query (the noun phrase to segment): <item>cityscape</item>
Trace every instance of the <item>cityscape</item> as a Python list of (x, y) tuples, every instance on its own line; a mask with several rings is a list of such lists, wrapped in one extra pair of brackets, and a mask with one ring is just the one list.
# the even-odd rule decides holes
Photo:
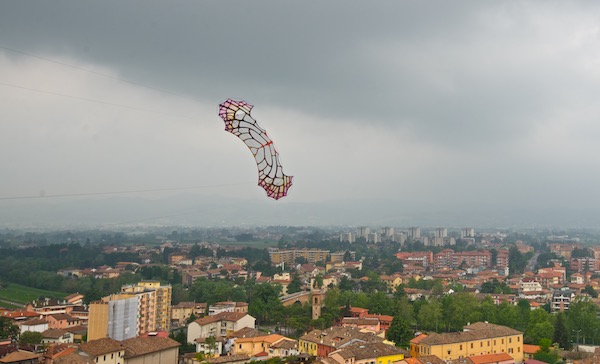
[(592, 1), (425, 1), (352, 0), (302, 1), (21, 0), (0, 3), (0, 364), (600, 364), (600, 106), (600, 3)]

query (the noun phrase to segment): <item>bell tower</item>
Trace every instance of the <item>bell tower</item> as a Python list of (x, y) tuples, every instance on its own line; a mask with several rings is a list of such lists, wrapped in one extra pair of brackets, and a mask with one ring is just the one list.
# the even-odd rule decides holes
[(312, 319), (315, 320), (321, 317), (321, 310), (323, 302), (324, 294), (322, 290), (320, 289), (312, 289), (311, 291), (312, 313)]

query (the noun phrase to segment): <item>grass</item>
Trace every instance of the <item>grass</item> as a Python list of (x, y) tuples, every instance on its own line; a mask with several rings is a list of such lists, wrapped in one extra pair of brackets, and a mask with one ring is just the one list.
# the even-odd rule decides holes
[[(46, 290), (29, 287), (14, 283), (8, 283), (6, 287), (0, 288), (0, 299), (3, 300), (24, 304), (33, 300), (35, 300), (41, 297), (46, 297), (63, 298), (69, 294), (66, 293)], [(0, 302), (1, 305), (6, 305), (6, 302)]]

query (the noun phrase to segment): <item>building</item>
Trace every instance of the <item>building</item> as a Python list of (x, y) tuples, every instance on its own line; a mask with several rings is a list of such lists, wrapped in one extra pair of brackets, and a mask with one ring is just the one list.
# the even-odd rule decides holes
[(523, 358), (523, 333), (508, 327), (481, 322), (478, 322), (464, 327), (464, 331), (438, 334), (423, 335), (411, 340), (411, 355), (418, 357), (428, 355), (434, 355), (445, 361), (480, 355), (490, 354), (507, 353), (517, 362), (522, 362)]
[(551, 308), (551, 312), (562, 312), (568, 310), (571, 302), (575, 296), (575, 293), (570, 290), (566, 289), (562, 290), (554, 291), (552, 295)]
[(309, 263), (315, 263), (319, 261), (326, 261), (327, 257), (329, 254), (329, 250), (311, 249), (302, 249), (280, 250), (276, 248), (271, 248), (268, 250), (271, 262), (273, 265), (286, 264), (294, 264), (296, 259), (296, 258), (303, 257)]
[(187, 343), (194, 343), (197, 338), (206, 338), (211, 336), (218, 337), (224, 337), (234, 332), (246, 327), (255, 328), (256, 319), (248, 314), (239, 312), (222, 312), (212, 316), (208, 316), (196, 320), (188, 325), (187, 336)]
[(359, 329), (354, 327), (332, 327), (325, 330), (321, 330), (315, 329), (300, 337), (298, 344), (298, 350), (302, 353), (323, 358), (328, 357), (330, 353), (345, 346), (355, 342), (369, 343), (384, 342), (384, 339), (371, 332), (363, 332)]
[(125, 360), (124, 364), (178, 364), (179, 346), (181, 345), (176, 341), (168, 337), (151, 337), (138, 337), (125, 340), (120, 343), (125, 349)]
[(329, 358), (333, 359), (336, 363), (341, 364), (353, 363), (354, 364), (372, 364), (370, 363), (384, 364), (393, 363), (402, 360), (409, 355), (407, 351), (398, 347), (380, 342), (367, 344), (362, 342), (356, 342), (337, 350), (329, 354)]
[(295, 342), (295, 340), (286, 337), (281, 335), (275, 334), (269, 334), (267, 335), (259, 336), (247, 338), (237, 338), (232, 348), (232, 354), (235, 355), (246, 354), (250, 356), (254, 356), (262, 352), (267, 352), (267, 353), (271, 350), (271, 346), (282, 341)]
[(238, 302), (226, 301), (224, 302), (218, 302), (214, 304), (209, 306), (208, 315), (212, 316), (222, 312), (226, 312), (247, 313), (248, 311), (248, 303), (244, 302)]
[[(133, 293), (137, 294), (142, 293), (154, 293), (155, 297), (155, 312), (156, 326), (155, 330), (159, 330), (167, 331), (170, 329), (171, 315), (172, 285), (163, 285), (158, 281), (141, 281), (134, 285), (128, 285), (122, 286), (121, 291), (123, 293)], [(150, 306), (148, 310), (153, 310)], [(149, 330), (145, 332), (154, 331), (154, 330)]]
[(193, 314), (196, 318), (200, 318), (205, 316), (207, 307), (207, 303), (185, 302), (181, 302), (173, 307), (172, 305), (171, 314), (171, 320), (173, 324), (180, 325), (184, 325), (190, 318)]
[(102, 300), (90, 303), (89, 307), (88, 334), (88, 340), (95, 340), (108, 337), (117, 340), (123, 340), (137, 336), (151, 331), (155, 331), (155, 326), (148, 325), (148, 320), (152, 320), (143, 303), (142, 299), (144, 295), (137, 295), (117, 294), (105, 297)]

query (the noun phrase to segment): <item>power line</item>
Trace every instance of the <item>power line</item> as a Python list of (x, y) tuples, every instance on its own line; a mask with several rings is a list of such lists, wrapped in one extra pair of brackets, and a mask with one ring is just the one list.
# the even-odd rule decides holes
[(150, 86), (142, 83), (100, 72), (72, 64), (41, 56), (30, 53), (1, 45), (0, 44), (0, 49), (2, 49), (30, 57), (49, 62), (74, 69), (82, 71), (99, 76), (130, 84), (135, 86), (157, 91), (168, 94), (188, 99), (199, 102), (200, 100), (194, 98), (190, 96), (178, 93), (167, 89)]
[(83, 101), (96, 103), (113, 106), (139, 111), (142, 111), (170, 116), (192, 120), (197, 121), (197, 118), (187, 117), (189, 116), (176, 115), (160, 111), (143, 108), (121, 104), (100, 100), (65, 94), (52, 91), (48, 91), (29, 87), (6, 83), (4, 82), (0, 82), (0, 85), (30, 91), (73, 99)]
[(90, 196), (113, 195), (119, 194), (142, 193), (155, 192), (174, 191), (183, 190), (202, 189), (206, 188), (229, 187), (247, 185), (250, 183), (239, 183), (237, 184), (224, 184), (210, 185), (186, 187), (165, 188), (155, 189), (128, 190), (104, 192), (90, 192), (76, 193), (58, 194), (48, 195), (42, 194), (38, 195), (18, 196), (8, 197), (10, 196), (0, 197), (0, 200), (14, 200), (37, 199), (52, 198), (71, 197)]

